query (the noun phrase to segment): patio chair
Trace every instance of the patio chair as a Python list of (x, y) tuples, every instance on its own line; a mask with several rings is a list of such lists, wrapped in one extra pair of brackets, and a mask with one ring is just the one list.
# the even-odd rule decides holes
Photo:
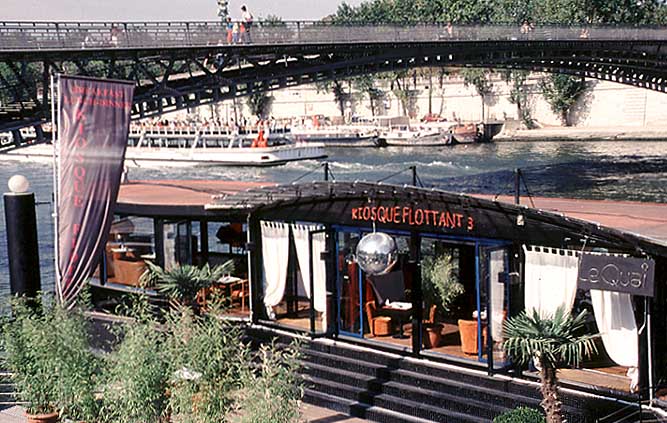
[(365, 308), (368, 321), (369, 328), (373, 336), (387, 336), (393, 334), (392, 325), (392, 321), (391, 317), (377, 314), (377, 310), (376, 305), (374, 301), (370, 301), (366, 303)]

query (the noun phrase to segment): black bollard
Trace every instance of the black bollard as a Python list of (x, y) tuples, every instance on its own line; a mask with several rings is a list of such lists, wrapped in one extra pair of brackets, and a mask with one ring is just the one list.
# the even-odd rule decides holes
[(35, 195), (31, 192), (20, 192), (28, 189), (26, 178), (18, 181), (24, 182), (23, 187), (4, 194), (5, 217), (7, 232), (7, 245), (10, 275), (10, 291), (12, 295), (23, 295), (29, 297), (36, 297), (41, 288), (39, 255), (38, 251), (35, 203)]

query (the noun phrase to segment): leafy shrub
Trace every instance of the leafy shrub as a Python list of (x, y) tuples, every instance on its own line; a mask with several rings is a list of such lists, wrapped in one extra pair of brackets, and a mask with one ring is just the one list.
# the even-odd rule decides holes
[(97, 404), (94, 397), (100, 361), (90, 351), (88, 336), (88, 322), (78, 310), (67, 311), (53, 301), (42, 301), (38, 299), (18, 299), (13, 302), (14, 319), (7, 322), (3, 328), (3, 341), (8, 369), (12, 372), (18, 393), (19, 400), (27, 403), (27, 411), (31, 414), (47, 413), (58, 411), (62, 417), (78, 420), (94, 421), (97, 415)]
[(242, 342), (242, 328), (218, 317), (214, 306), (210, 313), (196, 316), (190, 308), (182, 307), (170, 313), (166, 325), (168, 333), (164, 350), (168, 356), (170, 381), (169, 408), (173, 417), (180, 422), (202, 422), (223, 421), (236, 407), (238, 393), (249, 370), (250, 348)]
[(109, 355), (108, 360), (106, 383), (104, 389), (102, 415), (103, 421), (116, 423), (150, 423), (159, 421), (164, 415), (167, 402), (167, 380), (168, 376), (165, 355), (162, 350), (164, 335), (150, 319), (138, 319), (123, 326), (122, 340), (115, 351)]
[(493, 423), (546, 423), (545, 417), (537, 410), (525, 407), (519, 407), (517, 408), (506, 412), (498, 416), (493, 419)]
[(289, 423), (299, 421), (300, 416), (299, 403), (303, 395), (302, 383), (298, 373), (300, 352), (298, 344), (294, 343), (286, 347), (278, 347), (274, 343), (267, 345), (262, 345), (256, 355), (258, 365), (246, 383), (245, 395), (241, 405), (241, 423)]

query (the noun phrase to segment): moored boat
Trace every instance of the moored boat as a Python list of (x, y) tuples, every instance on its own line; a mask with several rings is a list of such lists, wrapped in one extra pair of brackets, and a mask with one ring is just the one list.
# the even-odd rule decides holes
[(489, 122), (485, 123), (465, 123), (467, 124), (460, 123), (450, 126), (449, 131), (452, 137), (452, 144), (467, 144), (474, 143), (489, 142), (502, 130), (503, 124), (502, 122)]
[(388, 146), (419, 147), (444, 146), (451, 144), (451, 134), (441, 132), (440, 130), (432, 128), (424, 128), (416, 129), (406, 126), (396, 126), (384, 131), (380, 135), (380, 141), (383, 141)]
[(308, 128), (291, 128), (291, 134), (295, 140), (310, 143), (315, 142), (322, 143), (327, 147), (376, 147), (380, 146), (377, 130), (369, 128), (349, 126), (334, 126), (330, 127)]
[(457, 144), (469, 144), (479, 142), (481, 138), (478, 128), (478, 125), (474, 123), (468, 123), (466, 124), (457, 124), (450, 127), (450, 133), (452, 137), (453, 142)]

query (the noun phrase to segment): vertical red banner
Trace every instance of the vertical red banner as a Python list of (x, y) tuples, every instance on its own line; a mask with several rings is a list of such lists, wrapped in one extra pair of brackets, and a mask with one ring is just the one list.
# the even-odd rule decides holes
[(59, 298), (63, 304), (71, 304), (98, 264), (101, 250), (105, 243), (113, 217), (113, 213), (119, 189), (127, 143), (134, 88), (134, 83), (122, 81), (112, 81), (78, 77), (60, 76), (58, 82), (59, 103), (58, 186), (57, 230), (58, 234), (58, 282), (56, 287)]

